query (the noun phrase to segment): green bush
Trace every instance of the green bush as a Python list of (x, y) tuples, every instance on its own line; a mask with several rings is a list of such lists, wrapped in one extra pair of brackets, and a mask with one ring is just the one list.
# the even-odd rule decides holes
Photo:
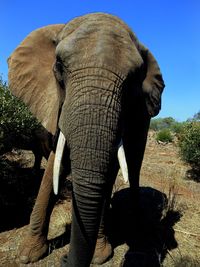
[(179, 144), (180, 148), (180, 152), (183, 160), (190, 164), (191, 164), (198, 167), (200, 166), (200, 122), (196, 121), (192, 121), (194, 122), (190, 122), (186, 123), (180, 136)]
[(156, 141), (160, 141), (166, 143), (168, 143), (173, 141), (173, 137), (170, 130), (168, 129), (163, 129), (159, 131), (156, 136)]
[(181, 133), (185, 124), (185, 122), (176, 122), (171, 126), (170, 130), (174, 133), (179, 137), (179, 136)]
[(0, 146), (4, 146), (4, 142), (5, 136), (9, 135), (11, 132), (15, 132), (16, 134), (21, 133), (25, 134), (26, 135), (31, 135), (33, 129), (38, 128), (39, 124), (35, 118), (32, 115), (26, 106), (18, 99), (12, 95), (8, 88), (7, 84), (3, 81), (1, 75), (0, 78)]

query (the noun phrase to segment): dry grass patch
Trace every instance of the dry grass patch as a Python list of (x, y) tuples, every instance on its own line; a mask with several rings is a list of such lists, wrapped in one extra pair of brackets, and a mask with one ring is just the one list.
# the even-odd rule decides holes
[(200, 188), (200, 183), (194, 182), (196, 181), (186, 179), (186, 176), (189, 166), (182, 162), (178, 154), (178, 149), (176, 144), (161, 145), (157, 143), (153, 137), (148, 140), (148, 142), (141, 173), (141, 185), (149, 185), (167, 194), (169, 199), (173, 198), (174, 195), (176, 200), (175, 203), (174, 208), (180, 210), (182, 217), (180, 221), (174, 226), (176, 240), (178, 244), (177, 248), (169, 252), (163, 264), (164, 267), (183, 267), (193, 267), (200, 266)]

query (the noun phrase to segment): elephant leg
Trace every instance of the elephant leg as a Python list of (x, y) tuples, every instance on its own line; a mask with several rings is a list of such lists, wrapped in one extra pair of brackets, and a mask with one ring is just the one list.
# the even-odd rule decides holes
[(40, 169), (42, 158), (42, 153), (41, 155), (40, 151), (33, 151), (33, 152), (35, 159), (33, 168), (36, 174), (37, 173), (38, 173)]
[(128, 169), (128, 173), (130, 185), (131, 198), (132, 206), (137, 209), (138, 205), (139, 197), (139, 182), (140, 172), (142, 164), (144, 154), (147, 138), (150, 120), (149, 116), (142, 115), (144, 116), (142, 117), (136, 118), (134, 122), (134, 127), (132, 123), (128, 123), (127, 129), (125, 130), (123, 138), (123, 142), (125, 153)]
[(95, 250), (92, 261), (93, 264), (102, 264), (108, 260), (112, 255), (113, 254), (113, 250), (111, 245), (105, 232), (106, 216), (107, 204), (107, 200), (103, 209), (103, 213), (101, 219), (101, 221), (98, 234)]
[(94, 264), (102, 264), (108, 260), (113, 254), (113, 249), (108, 239), (107, 233), (106, 230), (108, 216), (107, 215), (109, 211), (111, 198), (112, 191), (113, 187), (119, 168), (118, 160), (116, 158), (111, 174), (109, 175), (110, 181), (109, 179), (110, 183), (108, 187), (108, 193), (107, 193), (105, 205), (102, 212), (101, 220), (99, 229), (98, 236), (96, 244), (95, 251), (92, 262)]
[(30, 219), (29, 231), (27, 236), (23, 242), (20, 247), (20, 261), (23, 263), (34, 262), (41, 258), (46, 252), (48, 248), (47, 241), (47, 236), (50, 217), (53, 207), (55, 203), (55, 198), (52, 193), (52, 176), (53, 170), (54, 156), (55, 156), (53, 152), (51, 152), (48, 161), (46, 169), (43, 177), (39, 191), (32, 213)]

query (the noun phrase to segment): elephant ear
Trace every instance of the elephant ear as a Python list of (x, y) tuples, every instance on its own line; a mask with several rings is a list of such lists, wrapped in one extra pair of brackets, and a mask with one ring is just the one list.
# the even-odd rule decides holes
[(53, 65), (55, 61), (56, 36), (64, 26), (64, 24), (59, 24), (55, 25), (50, 25), (36, 30), (29, 34), (15, 50), (9, 58), (8, 60), (9, 72), (8, 76), (9, 80), (9, 87), (13, 94), (20, 99), (29, 107), (31, 111), (48, 131), (54, 134), (57, 126), (57, 120), (59, 105), (58, 83), (56, 81), (53, 71)]
[(156, 60), (150, 51), (145, 47), (141, 44), (140, 43), (139, 47), (142, 57), (144, 61), (145, 73), (145, 77), (142, 84), (142, 87), (145, 97), (146, 106), (149, 114), (152, 117), (156, 116), (159, 112), (161, 108), (161, 95), (165, 86), (160, 69)]

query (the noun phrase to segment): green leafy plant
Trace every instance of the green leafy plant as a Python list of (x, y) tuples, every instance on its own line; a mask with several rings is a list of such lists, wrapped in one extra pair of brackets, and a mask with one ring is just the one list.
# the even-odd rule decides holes
[(37, 121), (32, 115), (26, 106), (18, 99), (11, 94), (6, 83), (2, 81), (2, 77), (0, 80), (0, 127), (1, 127), (6, 130), (14, 130), (18, 132), (22, 131), (31, 131), (31, 129), (36, 127), (38, 126), (38, 122)]
[(163, 129), (159, 131), (156, 136), (156, 141), (160, 141), (166, 143), (168, 143), (173, 141), (173, 137), (170, 130), (168, 129)]
[(180, 148), (180, 153), (183, 160), (192, 165), (200, 168), (200, 122), (196, 121), (191, 121), (193, 122), (188, 122), (184, 127), (182, 132), (180, 136), (179, 144)]
[(30, 135), (32, 134), (32, 130), (37, 128), (38, 126), (39, 128), (39, 124), (37, 121), (32, 115), (28, 109), (20, 100), (13, 96), (9, 90), (8, 85), (3, 80), (1, 76), (0, 77), (0, 147), (5, 146), (4, 141), (6, 136), (13, 132), (17, 134), (22, 133), (26, 135)]

